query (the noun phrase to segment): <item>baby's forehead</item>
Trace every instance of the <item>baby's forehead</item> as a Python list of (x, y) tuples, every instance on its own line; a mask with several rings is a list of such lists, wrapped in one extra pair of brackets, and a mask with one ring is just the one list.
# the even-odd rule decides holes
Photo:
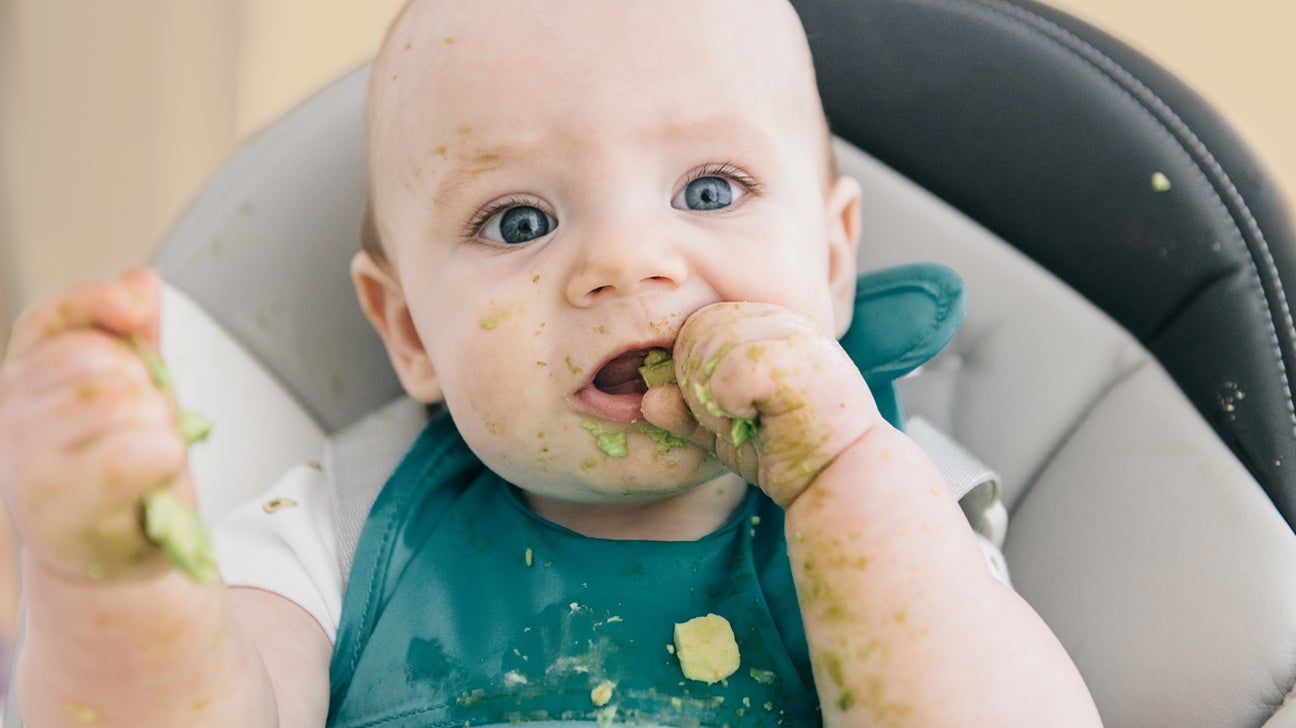
[[(810, 109), (813, 117), (821, 116), (807, 40), (796, 13), (786, 0), (654, 0), (645, 3), (622, 0), (411, 0), (392, 26), (377, 59), (371, 79), (369, 113), (391, 117), (409, 113), (412, 106), (436, 103), (442, 111), (464, 99), (498, 98), (501, 110), (524, 116), (528, 109), (511, 101), (538, 92), (570, 102), (573, 113), (603, 103), (634, 103), (636, 87), (643, 91), (709, 84), (718, 91), (717, 102), (736, 92), (742, 98), (779, 97), (779, 105)], [(741, 92), (729, 88), (742, 83)]]
[(792, 6), (783, 0), (414, 0), (391, 27), (371, 76), (367, 115), (371, 173), (378, 181), (419, 154), (439, 170), (445, 161), (486, 165), (500, 144), (547, 144), (554, 129), (581, 154), (598, 154), (600, 144), (612, 149), (645, 149), (667, 129), (688, 127), (691, 121), (738, 119), (778, 145), (804, 147), (796, 153), (826, 160), (824, 180), (834, 177), (827, 131), (805, 34)]
[[(652, 0), (646, 3), (617, 0), (410, 0), (393, 22), (378, 56), (379, 63), (399, 66), (409, 62), (437, 65), (437, 59), (467, 46), (479, 52), (520, 55), (534, 64), (543, 64), (572, 46), (590, 51), (586, 64), (605, 63), (598, 51), (621, 50), (628, 46), (647, 47), (662, 55), (696, 49), (699, 44), (755, 62), (763, 58), (777, 58), (784, 69), (792, 59), (808, 61), (809, 55), (804, 32), (794, 9), (787, 0)], [(399, 79), (399, 72), (380, 77), (381, 81)], [(813, 74), (808, 63), (798, 68)]]

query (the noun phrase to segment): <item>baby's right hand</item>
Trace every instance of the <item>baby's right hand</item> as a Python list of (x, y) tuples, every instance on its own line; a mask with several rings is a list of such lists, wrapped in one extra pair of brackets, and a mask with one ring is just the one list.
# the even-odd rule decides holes
[(40, 563), (68, 577), (95, 580), (137, 578), (159, 573), (167, 567), (158, 548), (145, 537), (141, 520), (141, 494), (157, 486), (177, 486), (177, 495), (188, 502), (192, 497), (187, 480), (186, 449), (177, 430), (175, 406), (170, 394), (160, 389), (136, 347), (158, 348), (160, 284), (153, 273), (135, 270), (112, 282), (82, 285), (28, 311), (15, 326), (8, 353), (0, 369), (0, 489), (25, 547)]
[(642, 412), (649, 423), (712, 451), (722, 463), (786, 508), (841, 454), (883, 420), (862, 375), (839, 343), (816, 323), (785, 308), (766, 303), (726, 302), (703, 307), (689, 316), (680, 331), (673, 352), (678, 385), (651, 387), (644, 397)]

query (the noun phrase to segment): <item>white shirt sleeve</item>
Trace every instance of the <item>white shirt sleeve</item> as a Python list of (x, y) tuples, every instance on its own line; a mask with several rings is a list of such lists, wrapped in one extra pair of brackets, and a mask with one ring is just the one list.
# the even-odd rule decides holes
[(227, 586), (259, 588), (282, 596), (299, 605), (319, 622), (331, 642), (335, 641), (340, 618), (342, 591), (331, 505), (325, 476), (315, 465), (300, 465), (288, 471), (271, 489), (258, 499), (239, 505), (220, 520), (213, 531), (213, 539), (221, 574)]

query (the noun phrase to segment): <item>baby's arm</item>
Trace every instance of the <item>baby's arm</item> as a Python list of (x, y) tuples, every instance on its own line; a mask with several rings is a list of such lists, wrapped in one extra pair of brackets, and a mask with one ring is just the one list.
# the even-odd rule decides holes
[[(991, 574), (965, 518), (934, 467), (914, 443), (880, 417), (866, 385), (847, 355), (825, 331), (781, 308), (762, 304), (722, 304), (701, 310), (688, 320), (676, 344), (677, 375), (684, 398), (721, 459), (785, 507), (788, 549), (827, 726), (1099, 726), (1097, 712), (1079, 674), (1055, 637), (1027, 604)], [(654, 397), (645, 402), (645, 415), (651, 414)]]
[[(140, 501), (145, 491), (167, 487), (179, 501), (192, 504), (193, 494), (174, 403), (139, 356), (138, 346), (157, 350), (159, 285), (151, 273), (133, 272), (111, 283), (82, 286), (28, 312), (17, 324), (0, 375), (0, 489), (23, 543), (23, 588), (27, 609), (26, 637), (17, 673), (17, 692), (27, 726), (260, 726), (321, 724), (327, 702), (328, 642), (321, 629), (283, 598), (226, 589), (216, 580), (199, 584), (170, 566), (143, 531)], [(288, 655), (301, 660), (291, 673), (279, 670)], [(270, 677), (278, 673), (291, 675), (292, 683)]]

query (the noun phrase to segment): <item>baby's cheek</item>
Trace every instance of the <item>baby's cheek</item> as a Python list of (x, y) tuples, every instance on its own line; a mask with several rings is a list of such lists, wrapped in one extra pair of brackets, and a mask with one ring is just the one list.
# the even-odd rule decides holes
[(554, 366), (545, 359), (537, 344), (537, 337), (522, 332), (528, 326), (516, 317), (493, 319), (497, 323), (489, 328), (483, 327), (464, 338), (457, 357), (455, 382), (445, 381), (447, 401), (453, 409), (457, 403), (461, 410), (455, 417), (469, 416), (479, 422), (482, 433), (487, 436), (502, 437), (512, 434), (510, 430), (521, 423), (530, 421), (537, 412), (546, 411), (545, 398), (554, 396), (553, 376)]

